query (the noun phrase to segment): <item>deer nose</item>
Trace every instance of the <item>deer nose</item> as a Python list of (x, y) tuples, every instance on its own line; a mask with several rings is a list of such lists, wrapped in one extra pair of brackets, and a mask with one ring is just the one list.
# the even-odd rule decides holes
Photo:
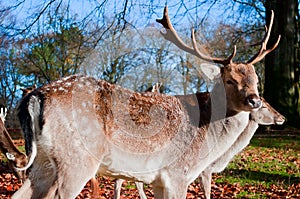
[(262, 105), (261, 99), (255, 94), (252, 94), (248, 96), (247, 99), (248, 104), (254, 109), (260, 108)]

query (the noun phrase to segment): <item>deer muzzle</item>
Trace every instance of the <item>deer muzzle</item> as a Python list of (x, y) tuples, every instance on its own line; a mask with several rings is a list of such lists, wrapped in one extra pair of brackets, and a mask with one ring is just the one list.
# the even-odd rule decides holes
[(285, 121), (285, 117), (283, 116), (279, 116), (275, 118), (275, 124), (278, 125), (282, 125)]

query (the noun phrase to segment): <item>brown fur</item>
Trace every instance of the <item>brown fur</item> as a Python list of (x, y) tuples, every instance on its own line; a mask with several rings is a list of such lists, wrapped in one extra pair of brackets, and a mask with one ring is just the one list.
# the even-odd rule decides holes
[[(126, 89), (122, 89), (119, 87), (102, 87), (103, 81), (98, 81), (99, 88), (96, 93), (96, 98), (95, 102), (97, 105), (97, 110), (96, 112), (99, 122), (105, 124), (105, 133), (107, 137), (115, 137), (111, 141), (118, 146), (127, 148), (128, 150), (138, 152), (148, 152), (155, 151), (157, 145), (164, 145), (166, 140), (173, 139), (167, 132), (177, 131), (181, 122), (182, 110), (180, 103), (176, 98), (160, 94), (148, 92), (146, 93), (136, 93)], [(132, 137), (129, 137), (127, 133), (123, 135), (121, 134), (112, 134), (121, 127), (132, 133)], [(155, 145), (146, 144), (150, 141), (143, 138), (148, 137), (148, 135), (150, 140), (156, 143)], [(127, 110), (129, 114), (124, 116), (124, 112), (111, 111), (114, 110)], [(158, 125), (161, 128), (159, 133), (153, 134)], [(165, 121), (153, 121), (154, 118), (165, 118)], [(111, 108), (112, 100), (115, 106)], [(133, 125), (135, 129), (128, 129)], [(118, 118), (117, 123), (115, 118)]]
[[(254, 68), (252, 65), (238, 64), (233, 63), (229, 66), (224, 68), (222, 75), (222, 77), (224, 84), (226, 94), (227, 104), (230, 110), (234, 112), (238, 112), (242, 110), (246, 110), (251, 111), (252, 107), (249, 106), (249, 96), (252, 96), (255, 100), (259, 100), (257, 86), (258, 82), (258, 78)], [(234, 83), (232, 84), (228, 84), (228, 80)], [(241, 101), (245, 103), (237, 103)]]

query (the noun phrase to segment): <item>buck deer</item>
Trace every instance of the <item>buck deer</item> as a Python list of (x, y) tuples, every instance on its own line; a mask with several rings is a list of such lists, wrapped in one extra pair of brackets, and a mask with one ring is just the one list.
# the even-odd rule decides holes
[[(18, 115), (25, 135), (30, 139), (25, 141), (29, 149), (32, 144), (36, 144), (38, 152), (32, 165), (31, 173), (22, 186), (13, 196), (13, 198), (75, 198), (80, 192), (88, 180), (97, 174), (144, 182), (153, 186), (155, 198), (185, 198), (188, 185), (197, 178), (202, 171), (229, 149), (248, 124), (250, 111), (260, 108), (262, 103), (258, 95), (257, 86), (258, 79), (254, 69), (253, 64), (261, 60), (268, 53), (275, 48), (279, 41), (270, 50), (266, 50), (265, 46), (269, 36), (265, 36), (261, 49), (248, 63), (233, 63), (234, 51), (230, 57), (226, 59), (211, 58), (197, 51), (195, 45), (193, 53), (201, 58), (223, 64), (222, 68), (206, 64), (201, 65), (204, 74), (209, 78), (217, 81), (210, 95), (210, 99), (205, 107), (204, 112), (209, 114), (212, 122), (207, 121), (200, 127), (191, 124), (187, 112), (177, 97), (152, 92), (139, 93), (89, 77), (77, 76), (70, 76), (51, 83), (35, 90), (23, 98), (20, 104)], [(165, 25), (170, 20), (165, 17), (160, 22)], [(168, 29), (167, 35), (177, 33)], [(268, 35), (271, 29), (271, 24), (266, 34)]]
[(11, 168), (15, 176), (22, 182), (26, 179), (26, 175), (25, 171), (19, 171), (18, 168), (22, 168), (26, 166), (28, 162), (27, 157), (27, 156), (18, 149), (14, 144), (11, 137), (7, 131), (4, 124), (5, 119), (7, 111), (6, 107), (2, 105), (0, 105), (0, 148), (1, 152), (5, 155), (8, 160), (9, 165)]

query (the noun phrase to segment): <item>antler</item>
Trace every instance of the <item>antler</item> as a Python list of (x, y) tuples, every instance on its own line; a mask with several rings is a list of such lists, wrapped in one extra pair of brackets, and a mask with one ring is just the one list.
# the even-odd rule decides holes
[(273, 47), (267, 50), (267, 44), (270, 37), (270, 35), (273, 23), (274, 15), (274, 13), (272, 9), (271, 12), (271, 17), (269, 27), (270, 28), (266, 27), (266, 34), (262, 42), (261, 43), (261, 47), (258, 53), (251, 58), (247, 63), (252, 64), (254, 64), (262, 60), (266, 55), (272, 51), (278, 46), (281, 36), (279, 35), (277, 40)]
[(161, 33), (165, 39), (173, 43), (178, 47), (183, 50), (200, 58), (207, 61), (212, 62), (223, 64), (225, 66), (232, 62), (232, 60), (236, 53), (236, 46), (234, 46), (234, 49), (232, 53), (229, 57), (225, 59), (213, 57), (206, 55), (201, 52), (200, 51), (197, 46), (195, 37), (193, 28), (192, 31), (191, 36), (193, 47), (193, 48), (190, 47), (185, 44), (180, 38), (177, 34), (176, 30), (174, 29), (172, 24), (168, 15), (168, 10), (167, 5), (164, 9), (164, 14), (162, 19), (157, 19), (156, 21), (161, 24), (162, 24), (166, 31), (166, 33), (161, 32)]

